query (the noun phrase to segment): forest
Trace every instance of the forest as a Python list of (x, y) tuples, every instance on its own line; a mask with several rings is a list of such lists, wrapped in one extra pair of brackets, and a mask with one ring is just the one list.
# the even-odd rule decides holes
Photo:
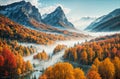
[(120, 21), (120, 10), (119, 6), (120, 0), (113, 0), (109, 1), (105, 0), (68, 0), (68, 2), (64, 0), (56, 0), (52, 1), (48, 0), (0, 0), (0, 79), (120, 79)]
[[(63, 61), (66, 61), (64, 62), (60, 62), (56, 63), (52, 66), (50, 66), (46, 69), (44, 70), (42, 75), (39, 76), (39, 79), (86, 79), (119, 79), (120, 77), (120, 34), (114, 34), (112, 35), (104, 36), (90, 40), (91, 41), (84, 41), (86, 42), (76, 44), (72, 47), (67, 47), (66, 45), (62, 44), (60, 44), (56, 45), (53, 51), (53, 55), (59, 54), (60, 51), (65, 50), (63, 57)], [(0, 22), (2, 22), (2, 24), (0, 24), (0, 32), (1, 30), (0, 37), (0, 73), (0, 78), (4, 79), (5, 78), (17, 78), (26, 74), (34, 72), (34, 68), (32, 63), (31, 65), (31, 61), (27, 60), (28, 61), (24, 61), (23, 57), (26, 57), (31, 55), (35, 53), (37, 49), (33, 46), (32, 45), (28, 47), (26, 46), (21, 45), (20, 42), (24, 42), (35, 43), (43, 45), (48, 45), (54, 43), (54, 41), (61, 40), (67, 40), (64, 36), (58, 35), (49, 34), (35, 31), (24, 27), (9, 20), (7, 19), (9, 18), (2, 18), (5, 16), (1, 16), (0, 18)], [(36, 53), (38, 54), (33, 55), (33, 59), (36, 60), (36, 59), (40, 61), (49, 61), (50, 57), (50, 56), (46, 50), (41, 50), (43, 51)], [(77, 63), (79, 65), (83, 65), (90, 66), (90, 68), (86, 71), (79, 66), (74, 66), (71, 62)], [(6, 26), (7, 23), (7, 28)]]
[(65, 40), (65, 37), (61, 35), (48, 34), (46, 33), (29, 29), (21, 25), (14, 22), (2, 15), (0, 15), (0, 30), (1, 34), (0, 32), (0, 38), (2, 38), (14, 40), (18, 40), (20, 42), (27, 42), (32, 43), (43, 44), (47, 44), (45, 45), (49, 44), (48, 45), (53, 43), (54, 41), (61, 40)]
[(27, 61), (25, 62), (22, 57), (19, 53), (14, 53), (16, 52), (13, 53), (10, 48), (6, 45), (7, 46), (1, 47), (0, 48), (0, 78), (4, 79), (17, 78), (17, 76), (21, 75), (22, 73), (22, 75), (29, 72), (32, 72), (33, 68), (31, 63), (29, 62), (31, 61)]
[[(120, 34), (114, 34), (114, 35), (97, 38), (88, 42), (87, 42), (80, 44), (73, 46), (75, 47), (67, 48), (65, 51), (64, 56), (63, 56), (65, 60), (69, 60), (68, 61), (68, 62), (64, 62), (58, 63), (51, 67), (47, 68), (43, 74), (38, 78), (41, 79), (74, 79), (119, 79), (120, 77)], [(79, 67), (75, 68), (69, 63), (67, 63), (70, 61), (72, 61), (78, 63), (78, 64), (91, 65), (90, 69), (85, 74), (84, 71)]]

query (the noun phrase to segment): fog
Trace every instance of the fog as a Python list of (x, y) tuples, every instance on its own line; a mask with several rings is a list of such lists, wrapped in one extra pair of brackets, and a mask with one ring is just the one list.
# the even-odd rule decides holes
[(50, 45), (42, 45), (30, 43), (19, 43), (20, 45), (28, 47), (33, 46), (36, 50), (37, 51), (33, 54), (29, 56), (24, 57), (24, 59), (25, 61), (30, 60), (32, 64), (33, 63), (40, 63), (38, 61), (34, 60), (33, 61), (33, 56), (40, 52), (43, 52), (41, 51), (45, 50), (47, 54), (51, 56), (55, 47), (59, 44), (63, 44), (67, 46), (68, 47), (73, 47), (75, 44), (85, 42), (85, 40), (90, 40), (90, 37), (89, 39), (87, 38), (84, 39), (76, 40), (60, 41), (56, 41), (54, 44)]
[[(32, 64), (36, 64), (37, 66), (33, 69), (38, 70), (39, 70), (39, 71), (35, 71), (33, 74), (34, 76), (35, 74), (37, 78), (43, 73), (39, 72), (44, 69), (48, 68), (48, 67), (53, 65), (58, 62), (62, 62), (62, 57), (64, 54), (64, 50), (63, 50), (52, 56), (51, 56), (55, 47), (59, 44), (63, 44), (67, 46), (68, 47), (73, 47), (75, 44), (85, 42), (85, 40), (89, 40), (92, 38), (87, 39), (89, 38), (83, 38), (85, 39), (75, 40), (61, 41), (56, 41), (55, 44), (51, 45), (42, 45), (30, 43), (19, 43), (20, 45), (28, 47), (27, 46), (29, 47), (32, 46), (36, 48), (37, 51), (33, 54), (29, 56), (23, 57), (25, 61), (29, 60)], [(33, 60), (33, 56), (40, 52), (42, 52), (44, 49), (49, 56), (50, 54), (50, 59), (46, 61), (42, 61), (34, 59)]]
[[(54, 65), (55, 63), (60, 62), (62, 61), (62, 57), (64, 54), (64, 50), (63, 50), (52, 56), (54, 48), (59, 44), (63, 44), (67, 46), (68, 47), (72, 47), (76, 44), (85, 42), (87, 40), (88, 41), (97, 37), (102, 36), (109, 35), (117, 33), (120, 33), (120, 32), (99, 32), (95, 33), (87, 32), (82, 32), (87, 35), (91, 35), (93, 37), (89, 38), (82, 38), (78, 40), (74, 40), (60, 41), (56, 41), (54, 44), (50, 45), (44, 45), (29, 43), (18, 43), (23, 46), (28, 46), (28, 47), (32, 46), (36, 48), (36, 52), (33, 54), (29, 56), (24, 57), (25, 62), (26, 61), (29, 60), (32, 64), (36, 64), (37, 66), (33, 69), (38, 70), (40, 70), (35, 72), (33, 74), (34, 76), (35, 74), (38, 79), (39, 75), (43, 74), (42, 73), (38, 71), (45, 69), (50, 66)], [(34, 59), (33, 60), (33, 56), (40, 52), (42, 52), (44, 49), (49, 56), (50, 54), (50, 59), (46, 61), (42, 61)]]
[(84, 31), (83, 33), (96, 37), (104, 36), (108, 35), (117, 34), (115, 33), (120, 33), (120, 31), (116, 32), (88, 32)]

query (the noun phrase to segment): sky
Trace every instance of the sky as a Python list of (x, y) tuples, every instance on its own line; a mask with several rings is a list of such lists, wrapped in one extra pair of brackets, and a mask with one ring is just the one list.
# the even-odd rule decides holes
[[(105, 15), (114, 10), (118, 8), (120, 8), (120, 0), (26, 0), (24, 1), (28, 1), (30, 2), (38, 8), (39, 8), (40, 13), (43, 15), (43, 14), (52, 12), (57, 6), (61, 6), (63, 9), (68, 19), (73, 22), (76, 26), (78, 24), (75, 24), (76, 20), (78, 23), (78, 20), (82, 17), (87, 17), (85, 16), (94, 17), (99, 17)], [(2, 5), (9, 4), (14, 2), (21, 1), (19, 0), (0, 0), (0, 4)]]

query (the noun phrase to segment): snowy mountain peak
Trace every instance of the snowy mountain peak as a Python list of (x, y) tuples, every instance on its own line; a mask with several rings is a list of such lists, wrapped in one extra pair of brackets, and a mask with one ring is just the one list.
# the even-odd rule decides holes
[(58, 6), (55, 10), (56, 11), (63, 12), (63, 11), (61, 7), (62, 6)]
[(114, 10), (108, 14), (101, 17), (100, 17), (90, 24), (85, 30), (94, 31), (116, 31), (120, 30), (120, 26), (119, 28), (120, 24), (120, 8)]
[(109, 14), (113, 15), (119, 15), (120, 13), (120, 8), (119, 8), (117, 9), (116, 9)]
[(23, 25), (30, 26), (31, 26), (30, 22), (32, 18), (33, 19), (37, 21), (37, 22), (41, 22), (41, 15), (36, 7), (31, 4), (30, 2), (20, 1), (21, 2), (16, 2), (8, 5), (2, 6), (0, 6), (0, 13), (6, 16), (16, 22)]
[(64, 12), (60, 6), (58, 6), (55, 10), (46, 16), (43, 20), (43, 22), (52, 26), (59, 28), (69, 28), (73, 29), (74, 28), (73, 24), (68, 21), (66, 17)]

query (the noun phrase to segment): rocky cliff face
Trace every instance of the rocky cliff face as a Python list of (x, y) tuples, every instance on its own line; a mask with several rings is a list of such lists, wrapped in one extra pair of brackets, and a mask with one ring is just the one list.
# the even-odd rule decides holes
[(33, 19), (38, 22), (41, 22), (41, 15), (38, 10), (35, 6), (32, 6), (30, 2), (20, 1), (21, 2), (17, 2), (9, 5), (4, 6), (0, 6), (0, 13), (6, 16), (16, 22), (23, 25), (28, 26), (32, 26), (30, 21), (32, 20), (30, 19)]
[(46, 16), (43, 20), (43, 22), (49, 25), (59, 28), (64, 28), (73, 29), (74, 28), (73, 24), (68, 21), (64, 13), (64, 12), (60, 6), (56, 8), (55, 11), (54, 11), (51, 13), (47, 15)]

